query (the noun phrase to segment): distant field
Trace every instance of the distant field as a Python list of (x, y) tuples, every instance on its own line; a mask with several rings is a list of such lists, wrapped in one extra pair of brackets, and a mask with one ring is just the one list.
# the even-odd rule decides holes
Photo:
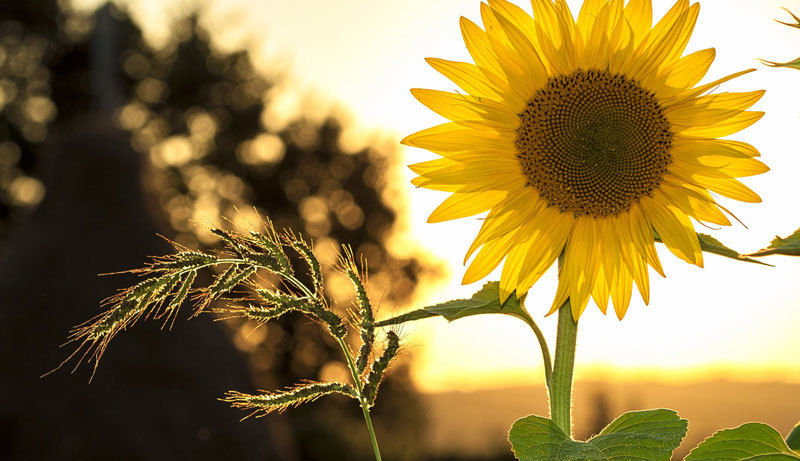
[[(690, 449), (718, 429), (734, 427), (749, 421), (766, 422), (786, 435), (800, 419), (800, 384), (770, 383), (751, 383), (716, 381), (688, 384), (660, 384), (652, 382), (593, 382), (583, 381), (576, 384), (575, 396), (577, 412), (574, 416), (575, 433), (581, 440), (599, 431), (607, 422), (625, 411), (658, 408), (671, 408), (690, 421), (689, 435), (676, 453), (675, 459), (682, 459)], [(512, 388), (465, 392), (428, 393), (424, 395), (429, 413), (429, 428), (427, 444), (432, 457), (443, 458), (448, 456), (474, 460), (491, 460), (508, 451), (506, 439), (507, 430), (516, 419), (530, 414), (547, 415), (546, 396), (544, 387), (516, 387)]]

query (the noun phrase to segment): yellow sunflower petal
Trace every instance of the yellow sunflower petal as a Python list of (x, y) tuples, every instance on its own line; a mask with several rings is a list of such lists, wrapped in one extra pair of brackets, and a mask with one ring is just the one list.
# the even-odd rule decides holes
[(469, 52), (479, 69), (488, 71), (485, 75), (497, 86), (501, 87), (508, 82), (503, 80), (504, 73), (495, 56), (488, 38), (485, 31), (467, 18), (461, 17), (460, 24), (463, 38)]
[[(608, 33), (610, 37), (613, 36), (615, 31), (618, 30), (620, 25), (625, 25), (624, 29), (631, 30), (631, 25), (625, 23), (624, 6), (624, 0), (609, 0), (608, 5), (609, 12)], [(619, 37), (614, 37), (618, 40), (619, 40)]]
[(623, 319), (628, 309), (630, 303), (632, 291), (632, 285), (633, 281), (629, 273), (624, 269), (619, 272), (612, 284), (611, 291), (611, 297), (615, 312), (619, 320)]
[(514, 137), (499, 132), (486, 130), (475, 130), (453, 122), (449, 122), (408, 136), (400, 142), (406, 145), (426, 149), (444, 155), (462, 152), (514, 152)]
[(554, 47), (559, 48), (569, 39), (562, 36), (562, 29), (560, 25), (560, 18), (559, 12), (552, 0), (531, 0), (531, 4), (536, 22), (542, 28), (549, 38)]
[(609, 39), (609, 59), (608, 68), (610, 72), (625, 74), (630, 67), (630, 62), (636, 57), (635, 53), (637, 45), (631, 25), (624, 16), (624, 9), (620, 8), (616, 15), (612, 7), (609, 25), (610, 30)]
[(471, 95), (493, 99), (502, 99), (502, 90), (495, 87), (491, 81), (497, 81), (500, 77), (494, 76), (487, 78), (486, 74), (489, 70), (481, 70), (474, 64), (451, 61), (435, 58), (425, 58), (429, 65), (456, 84)]
[(601, 267), (598, 273), (595, 284), (592, 291), (592, 298), (598, 307), (605, 316), (606, 313), (610, 294), (609, 283), (606, 279), (603, 267)]
[(709, 155), (701, 155), (693, 152), (691, 153), (674, 154), (673, 159), (676, 165), (686, 170), (702, 176), (719, 178), (734, 177), (743, 177), (761, 174), (769, 171), (769, 167), (758, 160), (753, 158), (733, 158), (725, 156)]
[(682, 58), (663, 70), (663, 84), (669, 91), (659, 91), (665, 96), (670, 96), (692, 87), (701, 81), (708, 71), (716, 56), (716, 51), (713, 47), (695, 52)]
[(699, 15), (700, 5), (698, 2), (689, 7), (684, 16), (682, 15), (678, 22), (682, 21), (682, 26), (678, 35), (669, 47), (671, 53), (668, 53), (660, 67), (671, 64), (679, 58), (685, 50), (693, 32)]
[(684, 185), (672, 184), (666, 181), (661, 185), (661, 190), (668, 199), (683, 212), (699, 221), (709, 223), (726, 226), (730, 225), (730, 222), (710, 197), (706, 198), (695, 191), (689, 189)]
[[(524, 261), (534, 240), (529, 238), (522, 242), (517, 242), (510, 250), (506, 259), (503, 264), (499, 289), (500, 303), (505, 302), (508, 298), (516, 289), (519, 278), (522, 273)], [(525, 233), (527, 229), (523, 229), (521, 233)]]
[[(573, 57), (579, 54), (583, 45), (583, 41), (577, 26), (576, 18), (572, 13), (566, 0), (555, 0), (556, 8), (559, 13), (560, 25), (562, 28), (562, 32), (567, 40), (566, 46), (572, 45)], [(610, 0), (613, 1), (625, 1), (623, 0)]]
[(638, 46), (647, 36), (652, 25), (652, 4), (651, 0), (630, 0), (626, 6), (624, 12), (625, 18), (630, 25), (634, 36), (634, 46)]
[(752, 146), (746, 143), (728, 140), (712, 139), (699, 139), (685, 138), (675, 135), (671, 152), (674, 156), (682, 156), (689, 155), (693, 158), (703, 156), (705, 156), (746, 159), (760, 156), (759, 152)]
[(532, 5), (536, 21), (537, 39), (545, 64), (555, 73), (567, 74), (576, 67), (576, 51), (572, 41), (573, 39), (569, 31), (569, 27), (564, 16), (550, 0), (532, 0)]
[(639, 253), (646, 256), (649, 264), (663, 277), (665, 275), (655, 248), (654, 241), (653, 227), (644, 214), (640, 206), (632, 206), (626, 217), (617, 221), (618, 227), (618, 232), (625, 236), (629, 230), (631, 237), (631, 243), (635, 246)]
[(651, 43), (661, 37), (667, 35), (668, 31), (674, 27), (674, 25), (680, 21), (681, 17), (688, 9), (690, 5), (688, 0), (678, 0), (665, 15), (661, 18), (647, 35), (641, 46), (643, 47), (649, 42)]
[(519, 124), (519, 118), (505, 106), (487, 98), (478, 98), (473, 96), (426, 89), (412, 89), (411, 91), (415, 98), (435, 112), (450, 120), (457, 122), (469, 121), (482, 123), (488, 126), (506, 130), (515, 130)]
[(714, 138), (727, 136), (736, 133), (749, 127), (758, 121), (763, 117), (764, 112), (756, 111), (743, 111), (721, 122), (708, 126), (691, 127), (680, 129), (676, 128), (676, 132), (686, 137), (697, 138)]
[(718, 177), (726, 176), (737, 177), (747, 177), (762, 174), (771, 170), (768, 166), (756, 159), (750, 158), (745, 159), (713, 156), (698, 157), (698, 162), (706, 168), (710, 168), (711, 171), (706, 170), (705, 176), (712, 176), (711, 172), (716, 173)]
[(611, 220), (606, 219), (597, 222), (599, 234), (598, 239), (602, 248), (601, 253), (603, 267), (608, 280), (613, 280), (619, 269), (619, 267), (623, 262), (620, 257), (622, 253), (614, 224)]
[(525, 293), (553, 264), (562, 253), (574, 224), (574, 218), (570, 215), (558, 212), (550, 208), (546, 208), (538, 214), (530, 224), (533, 236), (531, 246), (523, 264), (523, 268), (518, 281), (517, 294)]
[(643, 197), (640, 203), (647, 219), (651, 222), (663, 242), (672, 253), (690, 263), (702, 267), (703, 262), (698, 239), (690, 220), (687, 216), (676, 207), (668, 202), (661, 192), (655, 192), (653, 197)]
[(473, 192), (467, 193), (455, 192), (433, 211), (428, 219), (428, 223), (433, 223), (477, 215), (490, 209), (503, 199), (507, 195), (507, 191), (491, 191)]
[[(559, 310), (569, 298), (569, 284), (567, 279), (559, 277), (557, 289), (555, 297), (551, 307), (547, 314), (547, 316), (551, 315), (559, 311)], [(574, 313), (574, 309), (572, 312)]]
[(628, 271), (631, 274), (639, 292), (646, 306), (649, 305), (650, 297), (649, 272), (646, 259), (640, 255), (634, 255), (631, 260), (631, 265), (632, 269)]
[(682, 12), (678, 19), (660, 34), (654, 32), (648, 39), (648, 45), (640, 54), (639, 58), (630, 71), (632, 75), (636, 76), (647, 84), (657, 79), (659, 69), (671, 64), (686, 46), (699, 11), (699, 5), (695, 4), (688, 9)]
[(409, 168), (415, 173), (419, 175), (424, 175), (428, 173), (442, 169), (446, 169), (450, 167), (456, 167), (460, 164), (456, 161), (445, 158), (441, 158), (439, 159), (433, 160), (409, 165)]
[(569, 286), (569, 295), (573, 316), (577, 320), (586, 308), (602, 258), (599, 251), (598, 238), (598, 231), (596, 223), (591, 218), (578, 218), (566, 246), (565, 255), (560, 277), (566, 280)]
[(590, 35), (587, 44), (584, 48), (583, 64), (588, 68), (596, 68), (608, 61), (610, 53), (610, 45), (608, 35), (608, 26), (610, 19), (610, 7), (606, 4), (599, 12), (594, 20), (591, 24)]
[(607, 0), (585, 0), (579, 12), (577, 22), (578, 28), (582, 36), (585, 43), (591, 43), (590, 36), (593, 34), (594, 24), (598, 19), (602, 10), (606, 7), (607, 9)]
[(525, 185), (524, 180), (512, 174), (511, 172), (502, 176), (484, 176), (475, 178), (471, 181), (458, 178), (440, 178), (433, 175), (425, 176), (420, 176), (412, 181), (415, 186), (437, 190), (453, 192), (458, 191), (466, 193), (471, 193), (485, 191), (503, 191), (505, 192), (516, 191)]
[(533, 86), (534, 91), (530, 92), (533, 94), (535, 90), (545, 84), (547, 80), (547, 75), (546, 70), (534, 46), (521, 30), (516, 27), (513, 23), (501, 15), (497, 15), (498, 22), (513, 48), (517, 53), (520, 58), (522, 68), (525, 73), (526, 78)]
[(692, 127), (714, 125), (738, 115), (756, 103), (764, 94), (764, 90), (744, 93), (723, 93), (703, 96), (668, 108), (665, 112), (672, 123), (684, 127)]
[(525, 182), (524, 175), (518, 171), (518, 163), (515, 158), (504, 155), (490, 156), (479, 154), (465, 162), (452, 161), (458, 156), (471, 154), (457, 154), (451, 157), (439, 159), (412, 165), (412, 167), (424, 172), (423, 176), (433, 182), (459, 184), (475, 182), (493, 183), (518, 180), (523, 186)]
[[(482, 17), (486, 30), (485, 36), (497, 60), (498, 65), (502, 70), (506, 80), (508, 89), (505, 93), (505, 102), (516, 109), (512, 111), (515, 115), (536, 90), (536, 75), (528, 77), (525, 63), (514, 49), (512, 43), (498, 21), (500, 14), (496, 14), (489, 5), (482, 3), (480, 7)], [(545, 75), (539, 75), (538, 80), (542, 79)]]
[(546, 211), (532, 213), (519, 227), (518, 239), (504, 264), (500, 285), (500, 295), (503, 302), (515, 289), (518, 296), (525, 294), (528, 290), (553, 264), (562, 250), (568, 237), (572, 222), (570, 218), (560, 214), (552, 215)]
[(713, 178), (695, 175), (691, 177), (693, 182), (702, 187), (706, 188), (723, 196), (733, 199), (749, 203), (760, 203), (761, 199), (759, 195), (736, 179), (730, 178)]
[(747, 69), (727, 76), (704, 85), (692, 88), (668, 97), (663, 98), (662, 103), (663, 107), (669, 107), (698, 97), (710, 91), (724, 83), (731, 80), (755, 71), (755, 69)]
[(517, 232), (513, 232), (504, 236), (486, 243), (483, 246), (467, 269), (462, 280), (462, 284), (470, 284), (483, 278), (493, 271), (507, 255), (510, 249), (516, 241)]
[[(729, 140), (714, 140), (713, 142), (719, 145), (723, 146), (746, 156), (753, 157), (760, 157), (759, 151), (753, 146), (745, 142)], [(726, 153), (714, 152), (718, 155), (727, 155), (733, 157), (739, 157), (740, 155), (730, 152)]]
[(484, 220), (479, 232), (466, 254), (465, 261), (470, 258), (474, 251), (487, 242), (498, 238), (521, 227), (533, 219), (538, 215), (546, 204), (527, 188), (513, 192), (506, 200), (494, 207)]
[(512, 22), (518, 29), (524, 33), (526, 37), (532, 44), (537, 51), (539, 51), (536, 25), (534, 19), (526, 13), (523, 9), (516, 5), (505, 0), (489, 0), (489, 6), (496, 12)]
[(422, 176), (417, 177), (412, 179), (411, 182), (414, 186), (418, 187), (422, 187), (433, 190), (447, 192), (454, 192), (458, 191), (464, 187), (464, 184), (437, 183), (430, 180)]

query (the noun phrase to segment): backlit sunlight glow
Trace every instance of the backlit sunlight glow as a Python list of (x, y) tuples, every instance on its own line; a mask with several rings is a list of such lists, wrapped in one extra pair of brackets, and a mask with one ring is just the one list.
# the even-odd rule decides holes
[[(422, 106), (408, 93), (411, 87), (457, 90), (454, 85), (424, 63), (427, 56), (470, 62), (457, 22), (460, 15), (479, 21), (479, 0), (406, 0), (402, 2), (355, 0), (252, 3), (246, 0), (208, 0), (201, 3), (201, 22), (212, 31), (223, 25), (232, 32), (216, 37), (221, 46), (251, 46), (260, 60), (255, 65), (271, 73), (288, 77), (275, 96), (285, 111), (268, 114), (269, 123), (278, 124), (298, 109), (322, 116), (332, 110), (348, 113), (352, 122), (345, 134), (354, 147), (378, 131), (381, 139), (394, 145), (404, 136), (442, 121)], [(590, 308), (581, 319), (581, 341), (577, 352), (578, 378), (646, 376), (681, 380), (720, 377), (757, 381), (772, 380), (800, 381), (799, 339), (800, 307), (796, 294), (800, 263), (797, 259), (764, 260), (779, 265), (773, 268), (737, 262), (709, 255), (704, 269), (686, 265), (675, 258), (662, 257), (667, 280), (651, 271), (652, 299), (648, 308), (635, 295), (624, 323)], [(714, 46), (718, 54), (705, 82), (754, 66), (758, 71), (725, 84), (719, 91), (743, 91), (766, 87), (767, 94), (753, 109), (767, 112), (761, 122), (735, 136), (758, 147), (771, 172), (743, 181), (763, 197), (762, 204), (736, 204), (736, 216), (748, 226), (701, 230), (742, 252), (756, 251), (768, 243), (776, 230), (785, 236), (796, 230), (800, 183), (794, 178), (800, 167), (796, 135), (800, 120), (800, 72), (763, 67), (757, 58), (786, 62), (800, 56), (800, 32), (773, 22), (790, 18), (781, 7), (800, 12), (800, 0), (701, 0), (700, 19), (686, 53)], [(472, 317), (449, 325), (443, 320), (425, 321), (405, 327), (415, 354), (416, 379), (423, 390), (461, 389), (537, 383), (542, 371), (537, 346), (527, 326), (517, 320), (491, 317)], [(471, 295), (482, 283), (461, 287), (463, 256), (481, 223), (477, 218), (427, 225), (427, 216), (447, 195), (410, 186), (411, 171), (404, 170), (405, 188), (399, 188), (410, 199), (409, 237), (452, 265), (450, 278), (421, 292), (414, 307)], [(544, 318), (556, 288), (556, 273), (552, 270), (530, 290), (526, 306), (554, 343), (555, 316)], [(122, 2), (137, 16), (160, 17), (164, 20), (141, 23), (156, 38), (168, 35), (168, 19), (174, 12), (155, 0)], [(432, 159), (433, 155), (420, 149), (406, 148), (404, 164)], [(265, 141), (265, 146), (253, 146), (253, 162), (277, 155)], [(654, 17), (659, 18), (673, 4), (673, 0), (654, 0)], [(569, 0), (574, 14), (582, 2)], [(486, 279), (499, 280), (499, 270)], [(297, 34), (298, 27), (314, 34)], [(83, 7), (96, 2), (82, 0)]]

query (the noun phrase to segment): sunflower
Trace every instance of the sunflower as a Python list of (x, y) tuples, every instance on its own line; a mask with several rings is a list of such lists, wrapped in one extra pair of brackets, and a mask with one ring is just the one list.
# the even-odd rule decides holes
[(630, 302), (634, 281), (645, 303), (649, 303), (649, 267), (664, 276), (654, 244), (657, 238), (677, 257), (702, 268), (703, 256), (692, 221), (726, 226), (731, 224), (716, 196), (747, 202), (760, 202), (759, 196), (735, 178), (763, 173), (769, 169), (755, 158), (759, 152), (747, 143), (720, 139), (754, 124), (764, 113), (746, 110), (760, 99), (764, 91), (708, 94), (722, 83), (755, 70), (751, 68), (698, 87), (715, 57), (715, 49), (705, 49), (682, 57), (698, 17), (699, 4), (681, 0), (653, 27), (651, 0), (585, 0), (576, 21), (564, 0), (532, 0), (533, 17), (506, 0), (491, 0), (480, 5), (484, 29), (462, 16), (460, 24), (463, 37), (474, 64), (429, 58), (428, 63), (464, 90), (455, 93), (413, 88), (412, 93), (422, 104), (451, 121), (405, 137), (404, 144), (429, 150), (442, 158), (411, 165), (414, 185), (453, 193), (430, 214), (429, 223), (486, 213), (480, 231), (466, 254), (465, 263), (477, 252), (462, 280), (466, 284), (482, 279), (504, 261), (500, 284), (500, 298), (524, 294), (562, 254), (557, 292), (550, 313), (557, 311), (569, 298), (576, 321), (592, 299), (605, 314), (610, 300), (619, 319), (623, 319)]

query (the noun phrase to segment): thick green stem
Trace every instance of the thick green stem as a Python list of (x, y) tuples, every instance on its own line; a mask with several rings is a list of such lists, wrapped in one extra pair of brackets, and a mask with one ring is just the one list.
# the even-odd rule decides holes
[(548, 384), (550, 399), (550, 417), (566, 434), (571, 435), (572, 383), (577, 333), (577, 322), (573, 319), (570, 302), (568, 301), (560, 308), (558, 316), (558, 327), (553, 372)]
[(343, 338), (337, 338), (340, 346), (346, 358), (347, 364), (355, 385), (367, 428), (369, 433), (376, 461), (381, 461), (381, 456), (379, 448), (370, 415), (369, 408), (369, 404), (366, 397), (363, 393), (363, 388), (362, 383), (350, 350)]

